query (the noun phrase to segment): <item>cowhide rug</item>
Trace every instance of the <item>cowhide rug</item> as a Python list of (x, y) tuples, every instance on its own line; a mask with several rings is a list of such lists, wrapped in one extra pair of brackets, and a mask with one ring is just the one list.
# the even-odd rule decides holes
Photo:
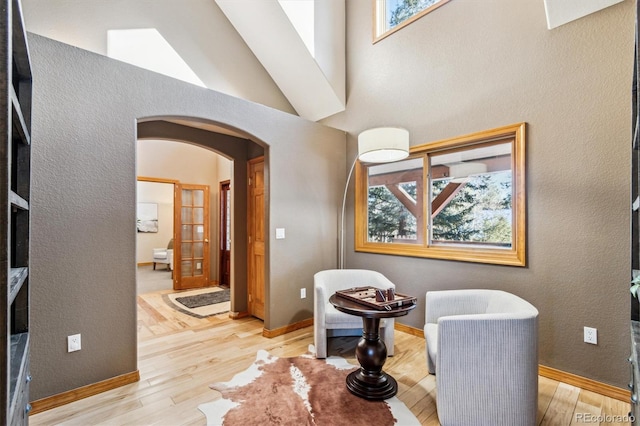
[(330, 357), (325, 360), (320, 360), (309, 354), (291, 358), (278, 358), (261, 349), (257, 354), (256, 361), (246, 370), (235, 375), (231, 381), (211, 384), (211, 388), (220, 392), (223, 396), (214, 402), (203, 404), (198, 407), (207, 417), (207, 425), (243, 425), (351, 425), (420, 425), (418, 421), (408, 408), (396, 397), (383, 401), (368, 401), (352, 395), (346, 388), (345, 382), (347, 374), (357, 368), (341, 357)]

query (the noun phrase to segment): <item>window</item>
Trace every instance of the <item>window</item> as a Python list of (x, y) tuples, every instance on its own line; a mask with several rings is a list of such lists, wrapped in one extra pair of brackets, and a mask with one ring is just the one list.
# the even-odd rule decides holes
[(370, 252), (519, 266), (525, 266), (525, 123), (513, 125), (433, 143), (412, 147), (410, 157), (398, 162), (382, 164), (359, 164), (356, 173), (356, 251)]
[(374, 43), (382, 39), (448, 2), (450, 0), (373, 0), (374, 4)]

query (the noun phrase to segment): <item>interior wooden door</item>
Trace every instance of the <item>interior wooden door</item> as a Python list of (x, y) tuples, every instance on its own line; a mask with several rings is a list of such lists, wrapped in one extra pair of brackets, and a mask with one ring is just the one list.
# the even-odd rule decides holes
[(209, 233), (210, 224), (209, 203), (209, 186), (205, 185), (185, 184), (175, 184), (176, 190), (174, 215), (177, 230), (174, 246), (174, 289), (178, 290), (205, 287), (209, 286), (210, 256)]
[(248, 193), (249, 197), (248, 204), (248, 298), (249, 314), (264, 320), (265, 292), (265, 211), (264, 186), (264, 158), (260, 157), (249, 161), (248, 169), (249, 185)]
[(220, 182), (220, 235), (219, 258), (219, 285), (230, 286), (230, 253), (232, 241), (231, 240), (231, 203), (230, 180)]

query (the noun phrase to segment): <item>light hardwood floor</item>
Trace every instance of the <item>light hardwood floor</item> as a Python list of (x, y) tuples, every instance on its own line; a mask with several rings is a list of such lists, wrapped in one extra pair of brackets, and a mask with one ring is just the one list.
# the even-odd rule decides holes
[[(197, 319), (173, 310), (161, 298), (166, 291), (138, 296), (138, 329), (140, 382), (126, 386), (29, 417), (31, 425), (152, 425), (205, 425), (205, 416), (196, 408), (199, 404), (215, 400), (218, 394), (207, 387), (211, 382), (228, 380), (251, 364), (258, 349), (264, 349), (277, 356), (295, 356), (305, 353), (313, 342), (313, 329), (309, 327), (270, 339), (262, 337), (262, 322), (251, 318), (231, 320), (225, 314), (204, 319)], [(435, 377), (427, 374), (424, 339), (396, 330), (395, 356), (387, 360), (384, 369), (397, 379), (399, 386), (398, 398), (405, 403), (424, 425), (437, 425)], [(539, 377), (539, 392), (538, 425), (574, 425), (585, 424), (584, 415), (601, 416), (601, 425), (628, 424), (612, 422), (613, 416), (626, 416), (629, 407), (628, 403), (605, 397), (570, 385)], [(353, 351), (358, 338), (347, 337), (330, 339), (330, 354), (341, 355), (356, 365)]]

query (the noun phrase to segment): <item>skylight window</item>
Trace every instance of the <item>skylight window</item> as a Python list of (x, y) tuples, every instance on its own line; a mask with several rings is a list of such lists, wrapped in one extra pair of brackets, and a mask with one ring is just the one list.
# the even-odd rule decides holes
[(314, 34), (314, 0), (278, 0), (280, 5), (312, 56), (315, 57)]
[(145, 29), (109, 30), (107, 36), (107, 55), (111, 58), (118, 60), (190, 83), (203, 87), (207, 87), (167, 41), (155, 28)]

